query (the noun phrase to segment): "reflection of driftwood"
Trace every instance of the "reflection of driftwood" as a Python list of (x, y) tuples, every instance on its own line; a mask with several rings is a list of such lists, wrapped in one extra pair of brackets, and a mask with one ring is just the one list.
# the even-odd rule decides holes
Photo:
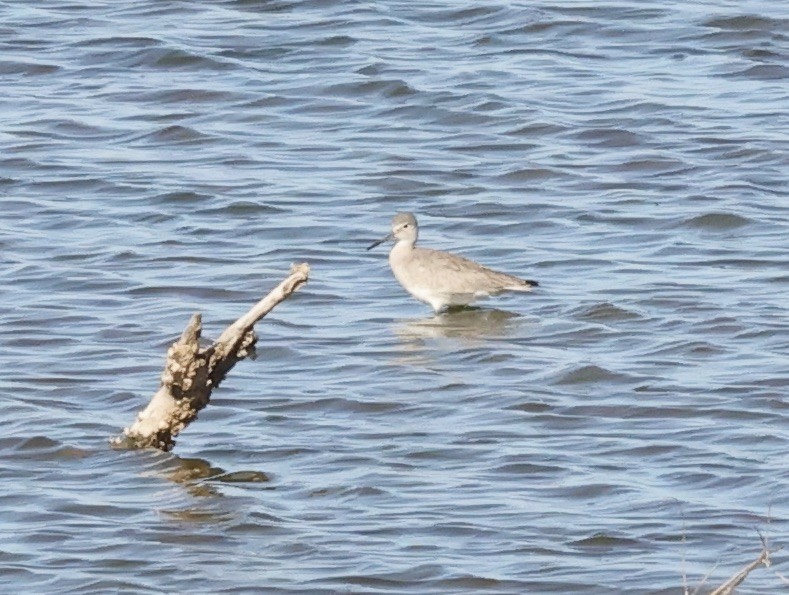
[(198, 412), (208, 404), (213, 389), (217, 387), (234, 365), (249, 354), (257, 339), (253, 331), (254, 324), (295, 291), (308, 280), (309, 266), (304, 263), (292, 266), (290, 275), (244, 315), (228, 327), (210, 347), (200, 349), (199, 341), (202, 328), (200, 313), (193, 315), (182, 335), (169, 349), (160, 387), (146, 408), (140, 412), (131, 427), (124, 429), (124, 436), (114, 439), (113, 445), (135, 448), (152, 447), (169, 451), (175, 444), (175, 438), (180, 431), (196, 418)]

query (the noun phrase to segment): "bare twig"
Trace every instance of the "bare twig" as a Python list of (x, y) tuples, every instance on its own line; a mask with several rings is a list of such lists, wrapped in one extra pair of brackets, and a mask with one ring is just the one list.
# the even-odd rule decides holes
[(718, 567), (718, 563), (716, 563), (710, 570), (702, 579), (699, 585), (693, 590), (692, 595), (698, 595), (698, 594), (709, 579), (712, 574)]
[(178, 341), (170, 347), (161, 380), (161, 385), (145, 409), (140, 412), (131, 427), (124, 429), (123, 436), (113, 439), (112, 445), (131, 448), (156, 448), (168, 451), (174, 446), (177, 434), (196, 418), (198, 412), (208, 404), (212, 390), (218, 386), (235, 364), (249, 354), (257, 339), (253, 329), (254, 324), (309, 280), (309, 266), (305, 263), (293, 265), (289, 276), (247, 312), (227, 328), (211, 346), (201, 349), (199, 343), (202, 328), (200, 313), (193, 315)]
[(762, 564), (766, 567), (771, 566), (770, 556), (770, 550), (768, 546), (767, 540), (763, 534), (759, 531), (759, 536), (763, 546), (760, 554), (755, 560), (744, 567), (737, 573), (717, 588), (712, 591), (710, 595), (730, 595), (738, 585), (740, 585), (750, 573)]

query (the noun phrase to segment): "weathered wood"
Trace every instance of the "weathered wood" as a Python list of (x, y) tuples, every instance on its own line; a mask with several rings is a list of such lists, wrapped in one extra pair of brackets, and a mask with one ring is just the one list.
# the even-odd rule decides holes
[(771, 563), (770, 556), (770, 550), (766, 539), (760, 532), (759, 535), (762, 542), (762, 549), (758, 557), (750, 563), (745, 566), (738, 572), (710, 593), (710, 595), (731, 595), (734, 591), (745, 579), (751, 572), (760, 566), (770, 567)]
[(309, 264), (293, 264), (289, 276), (247, 312), (228, 327), (212, 345), (201, 349), (200, 340), (202, 328), (201, 317), (199, 313), (193, 315), (178, 341), (169, 348), (160, 387), (146, 407), (139, 412), (133, 424), (123, 430), (123, 435), (112, 440), (114, 446), (130, 448), (156, 448), (167, 451), (174, 447), (176, 435), (197, 417), (198, 412), (208, 404), (213, 389), (217, 387), (237, 362), (248, 356), (257, 340), (254, 330), (254, 324), (309, 280)]

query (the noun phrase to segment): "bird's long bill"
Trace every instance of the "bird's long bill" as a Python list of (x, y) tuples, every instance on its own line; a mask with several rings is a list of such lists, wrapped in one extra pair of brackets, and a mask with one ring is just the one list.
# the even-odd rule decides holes
[(393, 234), (391, 233), (382, 239), (375, 242), (368, 247), (367, 248), (368, 251), (389, 240), (393, 239)]

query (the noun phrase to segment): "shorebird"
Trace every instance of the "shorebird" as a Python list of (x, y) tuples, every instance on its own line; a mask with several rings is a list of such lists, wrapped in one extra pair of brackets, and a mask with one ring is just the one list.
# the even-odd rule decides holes
[(430, 305), (436, 313), (448, 308), (469, 305), (478, 300), (507, 291), (526, 292), (539, 285), (536, 281), (526, 280), (490, 269), (464, 257), (448, 252), (415, 246), (418, 236), (418, 223), (413, 213), (398, 213), (392, 220), (392, 231), (384, 238), (371, 244), (367, 251), (393, 238), (395, 243), (389, 254), (389, 263), (395, 278), (414, 298)]

